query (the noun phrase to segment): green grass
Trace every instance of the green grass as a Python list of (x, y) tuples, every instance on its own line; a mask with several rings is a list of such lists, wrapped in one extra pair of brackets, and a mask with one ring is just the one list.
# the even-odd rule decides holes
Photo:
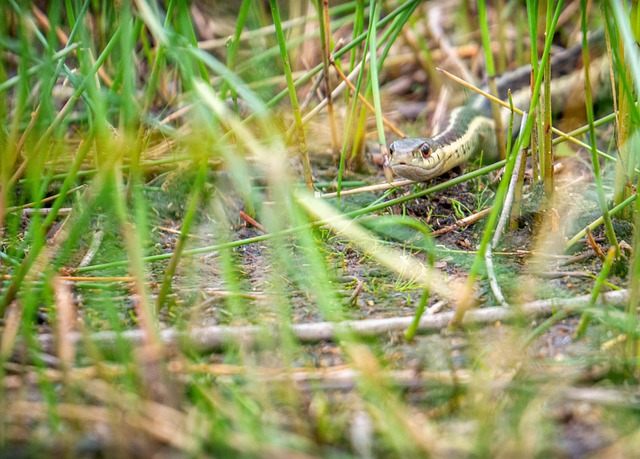
[[(30, 3), (8, 1), (0, 25), (0, 137), (4, 146), (0, 165), (0, 456), (150, 456), (164, 453), (197, 457), (377, 457), (570, 455), (586, 445), (575, 432), (589, 432), (600, 452), (632, 452), (640, 428), (634, 396), (638, 378), (639, 210), (634, 144), (640, 117), (635, 103), (640, 82), (633, 42), (639, 12), (611, 1), (569, 14), (564, 2), (501, 2), (502, 10), (480, 2), (477, 15), (463, 0), (466, 16), (445, 2), (347, 1), (330, 7), (324, 2), (189, 2), (173, 0), (162, 3), (53, 0), (42, 16)], [(511, 63), (537, 37), (540, 56), (529, 113), (550, 114), (536, 108), (555, 29), (560, 41), (577, 29), (593, 29), (606, 18), (616, 82), (618, 117), (610, 110), (598, 121), (590, 108), (587, 124), (568, 134), (588, 151), (584, 162), (594, 176), (580, 196), (550, 186), (551, 147), (564, 139), (542, 140), (553, 131), (530, 115), (506, 160), (418, 186), (328, 199), (312, 193), (323, 182), (343, 193), (349, 183), (384, 182), (380, 170), (358, 175), (350, 169), (369, 164), (363, 139), (374, 139), (384, 153), (390, 132), (382, 122), (402, 96), (391, 93), (391, 80), (428, 75), (426, 98), (434, 105), (443, 86), (459, 92), (436, 68), (449, 65), (429, 18), (437, 17), (454, 52), (481, 41), (489, 74)], [(497, 309), (485, 259), (504, 203), (516, 153), (533, 139), (538, 139), (539, 169), (548, 209), (508, 229), (493, 251), (494, 270), (512, 310)], [(588, 222), (599, 218), (608, 226), (602, 249), (619, 246), (619, 251), (558, 267), (571, 250), (589, 251), (585, 231), (563, 229), (571, 212)], [(319, 93), (339, 87), (336, 67), (353, 76), (353, 85), (374, 106), (372, 113), (348, 88), (332, 97), (328, 108), (311, 117)], [(436, 237), (430, 232), (491, 205), (491, 214), (471, 228)], [(550, 307), (536, 317), (519, 314), (531, 300), (574, 298), (589, 292), (582, 304)], [(403, 327), (373, 331), (344, 326), (348, 320), (407, 319)], [(596, 292), (629, 289), (628, 299), (607, 305), (595, 302)], [(623, 244), (610, 221), (622, 216), (636, 225)], [(611, 151), (597, 138), (611, 121), (621, 133)], [(515, 51), (500, 43), (492, 57), (496, 34), (519, 32)], [(537, 278), (535, 270), (570, 272), (561, 279)], [(482, 53), (480, 49), (460, 59), (470, 69)], [(334, 152), (329, 172), (319, 163), (327, 150)], [(412, 217), (411, 206), (423, 206), (425, 219)], [(441, 313), (423, 314), (438, 301), (444, 301)], [(203, 38), (213, 38), (211, 48), (200, 48)], [(332, 77), (314, 84), (322, 71)], [(389, 63), (406, 55), (398, 68)], [(460, 327), (464, 313), (473, 320)]]

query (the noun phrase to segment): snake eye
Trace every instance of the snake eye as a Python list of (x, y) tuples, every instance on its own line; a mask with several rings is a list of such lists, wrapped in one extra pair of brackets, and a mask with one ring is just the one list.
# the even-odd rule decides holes
[(389, 147), (389, 155), (392, 156), (393, 156), (393, 155), (395, 151), (395, 143), (392, 143)]
[(421, 153), (423, 158), (426, 159), (430, 156), (431, 152), (431, 150), (430, 146), (426, 143), (425, 143), (420, 147), (420, 151)]

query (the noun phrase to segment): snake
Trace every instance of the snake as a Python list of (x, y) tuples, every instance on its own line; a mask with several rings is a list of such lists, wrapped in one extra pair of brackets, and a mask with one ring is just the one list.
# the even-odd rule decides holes
[[(443, 130), (428, 138), (416, 137), (394, 140), (389, 147), (389, 165), (397, 175), (417, 182), (428, 181), (481, 155), (483, 159), (492, 162), (499, 159), (496, 128), (490, 100), (477, 93), (464, 104), (451, 110), (446, 118)], [(551, 76), (551, 101), (553, 114), (569, 114), (580, 110), (584, 113), (584, 84), (583, 57), (581, 45), (576, 45), (553, 55), (550, 60)], [(610, 76), (609, 62), (606, 56), (605, 33), (601, 30), (590, 34), (588, 39), (590, 60), (590, 80), (595, 103), (605, 98), (608, 87), (610, 97), (610, 85), (606, 84)], [(506, 100), (510, 91), (514, 107), (525, 108), (529, 106), (531, 91), (531, 65), (516, 68), (496, 79), (497, 95), (501, 100)], [(508, 125), (511, 113), (509, 109), (501, 108), (502, 126)], [(513, 128), (513, 136), (517, 135), (519, 129)], [(519, 123), (513, 122), (514, 128)]]

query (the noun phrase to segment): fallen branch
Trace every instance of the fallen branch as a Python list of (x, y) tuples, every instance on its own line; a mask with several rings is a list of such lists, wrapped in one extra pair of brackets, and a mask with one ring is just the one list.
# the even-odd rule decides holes
[(433, 237), (439, 236), (443, 234), (451, 232), (455, 230), (464, 228), (473, 224), (490, 214), (492, 207), (490, 207), (483, 210), (459, 220), (457, 220), (454, 224), (444, 227), (432, 232), (431, 235)]
[[(160, 338), (164, 343), (173, 345), (184, 344), (201, 351), (209, 351), (221, 349), (225, 343), (236, 342), (250, 343), (269, 332), (268, 326), (212, 326), (187, 330), (167, 329), (160, 331)], [(394, 331), (405, 331), (414, 317), (397, 317), (391, 318), (338, 322), (323, 322), (292, 325), (292, 332), (300, 341), (309, 342), (332, 340), (346, 331), (361, 336), (375, 336)], [(521, 316), (532, 317), (548, 316), (560, 310), (572, 313), (589, 304), (591, 295), (584, 295), (574, 298), (540, 300), (524, 304), (519, 308), (490, 307), (471, 310), (464, 315), (463, 325), (505, 322)], [(96, 344), (108, 346), (124, 340), (138, 345), (143, 343), (144, 333), (140, 330), (131, 330), (120, 333), (109, 331), (94, 333), (89, 338)], [(423, 316), (417, 329), (421, 332), (433, 332), (447, 327), (455, 311)], [(629, 302), (629, 290), (608, 291), (598, 297), (598, 304), (623, 305)], [(54, 336), (46, 333), (37, 339), (45, 349), (54, 350)], [(76, 343), (84, 338), (80, 333), (70, 333), (69, 340)]]
[[(401, 187), (407, 185), (411, 185), (417, 183), (417, 182), (410, 180), (399, 180), (388, 183), (387, 182), (378, 184), (365, 186), (341, 191), (340, 195), (343, 196), (348, 195), (368, 192), (385, 191), (392, 188)], [(320, 194), (320, 197), (325, 199), (332, 198), (336, 198), (339, 194), (336, 192), (331, 192), (329, 193), (324, 193)]]

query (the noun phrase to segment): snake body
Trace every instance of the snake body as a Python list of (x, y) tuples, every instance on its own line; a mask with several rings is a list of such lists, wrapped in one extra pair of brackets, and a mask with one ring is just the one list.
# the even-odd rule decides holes
[[(483, 158), (493, 161), (498, 160), (498, 148), (495, 132), (495, 125), (489, 100), (478, 93), (464, 105), (453, 109), (449, 114), (443, 130), (430, 138), (405, 138), (394, 141), (389, 148), (389, 156), (390, 166), (397, 175), (416, 181), (425, 181), (438, 176), (474, 158), (483, 151)], [(551, 58), (551, 89), (552, 109), (554, 113), (562, 112), (566, 113), (578, 110), (584, 111), (584, 75), (582, 63), (582, 48), (578, 45), (558, 53)], [(499, 98), (506, 100), (510, 90), (515, 107), (526, 109), (529, 105), (531, 66), (523, 66), (498, 78), (496, 82)], [(605, 83), (609, 73), (608, 62), (605, 55), (604, 32), (593, 33), (589, 38), (591, 84), (596, 100), (603, 98)], [(507, 125), (510, 114), (509, 110), (501, 108), (503, 126)]]

